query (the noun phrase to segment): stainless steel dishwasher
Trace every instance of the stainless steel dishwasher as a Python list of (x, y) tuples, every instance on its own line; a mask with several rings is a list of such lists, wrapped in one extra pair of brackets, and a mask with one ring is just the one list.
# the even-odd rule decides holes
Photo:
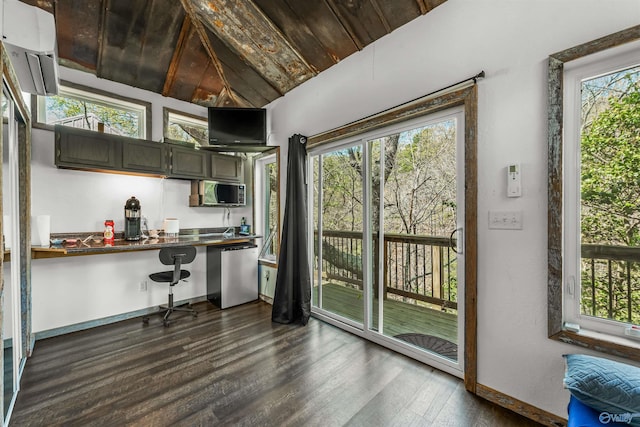
[(228, 308), (258, 299), (258, 247), (253, 244), (244, 244), (218, 248), (211, 246), (207, 247), (207, 297), (209, 301), (222, 309)]

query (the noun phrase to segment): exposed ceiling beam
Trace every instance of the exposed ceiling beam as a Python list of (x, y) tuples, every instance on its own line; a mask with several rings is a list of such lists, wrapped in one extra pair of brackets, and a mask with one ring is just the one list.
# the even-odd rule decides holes
[(220, 94), (216, 103), (221, 106), (224, 103), (223, 94), (237, 105), (243, 105), (235, 95), (228, 81), (225, 76), (223, 68), (213, 48), (212, 47), (202, 23), (199, 19), (190, 0), (180, 0), (186, 12), (198, 34), (201, 41), (220, 77), (223, 85), (224, 91)]
[(191, 0), (182, 0), (190, 2), (204, 25), (215, 35), (220, 39), (246, 63), (259, 73), (278, 93), (282, 95), (315, 75), (315, 71), (290, 44), (286, 38), (274, 24), (263, 13), (252, 1), (234, 2), (227, 0), (210, 0), (206, 2)]
[(380, 20), (383, 24), (387, 33), (391, 33), (392, 29), (382, 10), (379, 5), (377, 0), (370, 0), (370, 2)]
[(108, 3), (109, 0), (102, 0), (100, 10), (100, 21), (98, 33), (97, 38), (97, 49), (96, 72), (96, 76), (100, 78), (100, 71), (102, 68), (102, 61), (103, 55), (105, 34), (107, 25), (106, 24), (106, 19)]
[(325, 1), (335, 16), (345, 29), (356, 46), (358, 50), (362, 50), (364, 48), (364, 44), (357, 36), (354, 30), (351, 25), (349, 25), (348, 21), (340, 12), (333, 0), (325, 0)]
[(426, 0), (416, 0), (417, 5), (418, 4), (421, 14), (426, 14), (429, 10), (429, 8), (425, 1)]
[(168, 96), (174, 84), (179, 65), (180, 58), (182, 57), (185, 42), (192, 27), (190, 16), (187, 14), (184, 19), (178, 39), (165, 80), (162, 92), (162, 96)]

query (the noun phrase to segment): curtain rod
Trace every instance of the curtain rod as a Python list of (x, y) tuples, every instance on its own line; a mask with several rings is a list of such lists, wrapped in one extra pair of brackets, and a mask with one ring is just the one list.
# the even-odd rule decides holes
[(409, 104), (436, 94), (442, 92), (446, 91), (452, 88), (463, 84), (468, 82), (473, 81), (473, 84), (476, 84), (478, 80), (484, 78), (485, 74), (484, 69), (477, 74), (457, 82), (423, 95), (397, 105), (375, 113), (346, 124), (340, 127), (349, 125), (384, 113)]
[(322, 132), (308, 137), (310, 140), (332, 132), (338, 129), (344, 128), (380, 115), (390, 111), (407, 105), (442, 92), (447, 91), (457, 86), (460, 86), (468, 82), (473, 81), (473, 84), (476, 84), (478, 80), (485, 77), (485, 73), (484, 70), (473, 76), (439, 89), (389, 108), (358, 119), (327, 131)]
[(478, 80), (484, 78), (485, 74), (484, 69), (477, 74), (471, 77), (462, 80), (456, 83), (450, 85), (443, 88), (438, 89), (432, 92), (413, 99), (383, 111), (383, 112), (399, 107), (406, 105), (419, 100), (447, 90), (471, 81), (476, 84)]

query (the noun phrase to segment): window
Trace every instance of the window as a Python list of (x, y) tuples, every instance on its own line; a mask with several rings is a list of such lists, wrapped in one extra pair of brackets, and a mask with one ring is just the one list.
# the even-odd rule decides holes
[(181, 142), (198, 146), (208, 144), (208, 125), (207, 118), (200, 117), (179, 112), (165, 108), (163, 110), (164, 141), (174, 141)]
[[(7, 99), (3, 97), (1, 103), (0, 108), (2, 112), (2, 117), (6, 123), (7, 119), (8, 121), (9, 114), (8, 107), (8, 103)], [(28, 110), (32, 107), (28, 101), (29, 100), (31, 95), (29, 93), (23, 92), (22, 93), (22, 99), (25, 100), (24, 106), (25, 105)]]
[(276, 263), (277, 259), (280, 239), (279, 238), (279, 166), (278, 159), (279, 149), (275, 153), (256, 158), (255, 165), (255, 208), (256, 234), (264, 235), (263, 246), (261, 253), (261, 259), (267, 260)]
[(567, 127), (566, 189), (565, 202), (566, 221), (565, 246), (568, 255), (565, 274), (570, 283), (575, 283), (573, 289), (569, 288), (565, 300), (567, 321), (578, 324), (589, 329), (623, 336), (628, 324), (640, 324), (640, 250), (634, 248), (640, 246), (640, 205), (636, 204), (640, 196), (640, 153), (637, 117), (640, 117), (640, 67), (636, 64), (629, 67), (625, 63), (607, 61), (567, 71), (564, 80), (580, 95), (579, 99), (572, 97), (566, 101), (570, 106), (572, 128)]
[(124, 98), (76, 86), (61, 86), (58, 95), (45, 97), (39, 96), (37, 102), (37, 115), (36, 122), (49, 125), (62, 125), (92, 130), (136, 138), (145, 139), (150, 131), (150, 104), (139, 101)]
[(613, 35), (551, 55), (549, 59), (549, 257), (549, 336), (562, 341), (639, 360), (640, 342), (630, 339), (631, 325), (640, 323), (640, 200), (640, 135), (639, 131), (640, 103), (640, 43), (636, 32), (623, 31)]

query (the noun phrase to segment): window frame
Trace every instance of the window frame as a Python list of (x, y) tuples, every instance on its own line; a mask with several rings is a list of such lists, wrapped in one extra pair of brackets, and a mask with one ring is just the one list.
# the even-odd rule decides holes
[[(79, 92), (84, 92), (87, 96), (88, 100), (96, 99), (101, 102), (108, 102), (113, 99), (115, 105), (119, 102), (134, 104), (139, 106), (144, 109), (144, 115), (143, 122), (144, 128), (143, 135), (137, 138), (150, 140), (152, 131), (152, 103), (119, 95), (98, 89), (62, 80), (60, 80), (60, 87), (63, 92), (65, 88)], [(39, 117), (39, 100), (45, 97), (32, 95), (31, 100), (31, 115), (34, 128), (53, 130), (54, 126), (41, 121)]]
[[(171, 139), (168, 132), (170, 121), (170, 115), (173, 115), (181, 117), (188, 121), (190, 120), (197, 121), (202, 121), (205, 127), (208, 128), (208, 118), (165, 107), (163, 107), (163, 141), (168, 142), (182, 144), (193, 146), (194, 144), (190, 142)], [(195, 145), (208, 145), (208, 136), (206, 141), (196, 143)]]
[(565, 193), (564, 159), (569, 157), (564, 155), (565, 143), (564, 84), (564, 68), (579, 64), (578, 60), (617, 47), (640, 40), (640, 25), (549, 55), (548, 60), (548, 273), (548, 338), (633, 360), (640, 361), (639, 342), (630, 339), (599, 332), (582, 329), (578, 331), (566, 327), (564, 303), (566, 293), (564, 272), (565, 268), (565, 249), (563, 244), (565, 236), (565, 207), (564, 203)]
[[(624, 327), (631, 324), (620, 321), (583, 315), (581, 311), (582, 292), (581, 267), (582, 257), (580, 252), (581, 244), (580, 212), (581, 208), (581, 137), (581, 116), (580, 111), (582, 104), (581, 93), (583, 81), (618, 72), (630, 68), (638, 68), (639, 62), (637, 54), (640, 49), (640, 42), (626, 44), (623, 51), (613, 48), (601, 53), (604, 55), (593, 55), (574, 61), (565, 69), (564, 78), (565, 95), (564, 108), (566, 112), (564, 116), (565, 132), (564, 184), (565, 188), (564, 201), (564, 225), (565, 229), (564, 236), (565, 255), (564, 272), (565, 281), (573, 284), (573, 292), (567, 292), (564, 296), (564, 321), (577, 324), (589, 331), (593, 331), (620, 337), (624, 337)], [(625, 52), (630, 47), (632, 52)]]
[(262, 233), (263, 244), (266, 244), (269, 237), (265, 225), (265, 217), (264, 213), (265, 205), (264, 195), (259, 185), (263, 183), (264, 175), (264, 167), (268, 164), (275, 164), (277, 169), (277, 187), (278, 189), (276, 197), (277, 210), (277, 220), (276, 233), (272, 238), (278, 240), (277, 248), (274, 259), (264, 257), (258, 260), (262, 263), (277, 267), (279, 257), (281, 226), (281, 194), (280, 179), (281, 175), (280, 154), (280, 147), (276, 147), (272, 150), (266, 151), (254, 157), (254, 184), (253, 188), (254, 196), (254, 231), (256, 235)]

